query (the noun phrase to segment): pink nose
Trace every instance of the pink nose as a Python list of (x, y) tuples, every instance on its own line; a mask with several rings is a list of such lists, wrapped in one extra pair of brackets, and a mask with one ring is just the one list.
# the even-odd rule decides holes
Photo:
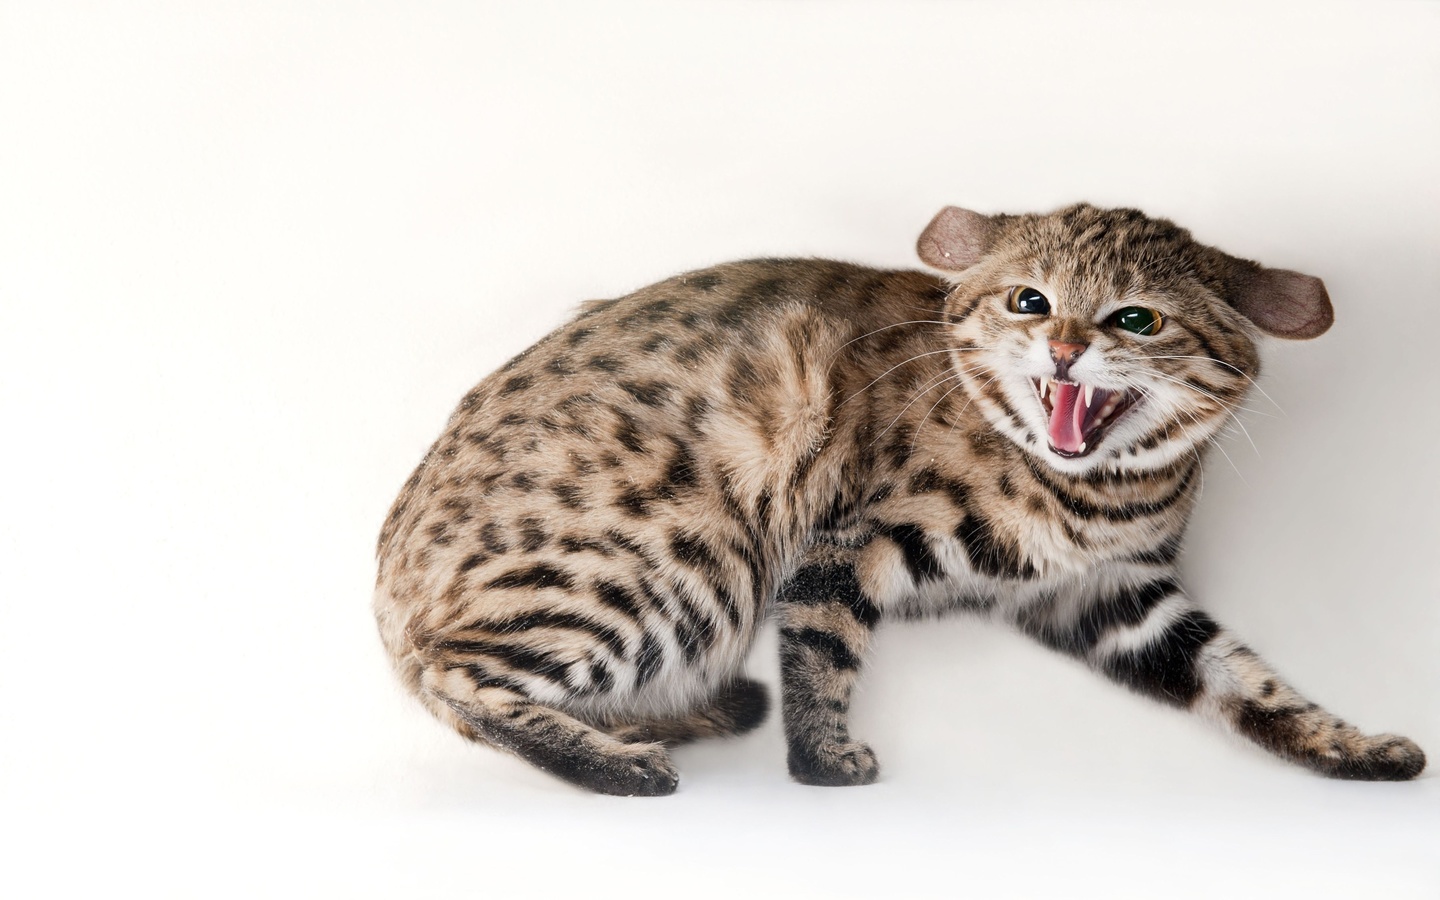
[(1074, 343), (1050, 340), (1049, 345), (1050, 356), (1055, 363), (1063, 369), (1073, 365), (1082, 353), (1087, 349), (1088, 345), (1083, 343)]

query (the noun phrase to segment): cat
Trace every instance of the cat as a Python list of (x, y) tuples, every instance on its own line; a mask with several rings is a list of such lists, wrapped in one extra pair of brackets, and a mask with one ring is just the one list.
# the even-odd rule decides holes
[(987, 215), (948, 206), (920, 236), (919, 257), (948, 277), (820, 260), (758, 259), (687, 273), (619, 299), (588, 302), (577, 316), (470, 390), (395, 502), (379, 538), (375, 609), (384, 645), (407, 689), (464, 737), (507, 750), (569, 782), (608, 795), (666, 795), (678, 786), (667, 745), (753, 730), (769, 711), (766, 687), (740, 674), (748, 649), (767, 615), (779, 618), (782, 714), (791, 777), (809, 785), (862, 785), (878, 778), (876, 755), (848, 732), (848, 707), (872, 631), (881, 620), (968, 611), (998, 618), (1138, 692), (1210, 717), (1276, 755), (1337, 779), (1406, 780), (1422, 771), (1426, 757), (1409, 739), (1366, 735), (1305, 699), (1186, 596), (1175, 570), (1182, 533), (1198, 492), (1201, 459), (1258, 375), (1257, 334), (1305, 340), (1329, 329), (1333, 311), (1321, 280), (1226, 255), (1163, 218), (1081, 204), (1044, 215)]

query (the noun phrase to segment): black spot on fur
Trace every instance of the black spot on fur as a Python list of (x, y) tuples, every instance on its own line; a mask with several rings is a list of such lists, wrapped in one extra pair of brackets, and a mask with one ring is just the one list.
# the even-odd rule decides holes
[(447, 523), (437, 523), (430, 526), (427, 532), (433, 544), (444, 546), (450, 544), (453, 540), (453, 536), (448, 531), (448, 527)]
[(652, 497), (646, 492), (633, 486), (626, 489), (617, 497), (616, 505), (631, 516), (638, 518), (646, 518), (651, 515), (650, 504)]
[(599, 355), (588, 361), (587, 366), (592, 369), (613, 374), (621, 371), (623, 368), (621, 361), (612, 356), (606, 355)]
[(635, 417), (620, 407), (612, 406), (611, 409), (617, 419), (617, 423), (614, 434), (616, 439), (624, 448), (632, 453), (643, 453), (647, 450), (641, 437), (639, 424)]
[(665, 404), (672, 390), (671, 386), (662, 382), (654, 382), (620, 381), (619, 386), (638, 402), (655, 408)]
[(688, 445), (676, 440), (674, 454), (668, 462), (661, 483), (665, 493), (672, 496), (696, 486), (698, 482), (695, 459)]
[(753, 400), (752, 391), (763, 383), (754, 365), (744, 356), (737, 357), (728, 374), (726, 385), (729, 393), (738, 401), (742, 403), (748, 403)]
[(696, 396), (688, 398), (685, 402), (686, 415), (690, 422), (692, 429), (702, 421), (710, 413), (711, 405), (709, 400), (703, 397)]
[(512, 570), (489, 582), (487, 586), (491, 588), (544, 588), (555, 587), (567, 590), (574, 589), (574, 579), (570, 574), (552, 565), (541, 563), (530, 566)]
[(664, 321), (668, 318), (667, 314), (673, 307), (673, 301), (666, 299), (657, 299), (643, 304), (622, 318), (619, 323), (624, 326), (635, 326), (641, 324), (656, 324)]
[(722, 283), (721, 277), (710, 273), (688, 276), (685, 281), (689, 285), (704, 291), (712, 291)]
[(705, 342), (696, 341), (678, 347), (674, 354), (674, 360), (683, 367), (688, 367), (699, 361), (710, 347)]
[(468, 556), (460, 563), (458, 570), (461, 574), (467, 572), (477, 567), (488, 559), (484, 554), (475, 553)]
[(578, 511), (583, 511), (588, 508), (583, 499), (583, 491), (578, 485), (568, 482), (555, 482), (550, 487), (551, 491), (565, 507)]
[(642, 615), (642, 610), (634, 595), (619, 584), (607, 581), (596, 583), (596, 597), (604, 604), (623, 613), (629, 618), (639, 621)]
[(721, 563), (712, 547), (697, 535), (681, 532), (671, 535), (670, 548), (675, 557), (683, 563), (703, 573), (709, 583), (714, 584), (721, 580), (724, 573)]
[(756, 322), (759, 316), (770, 303), (766, 298), (746, 295), (720, 307), (714, 314), (715, 321), (725, 329), (742, 329)]
[(1017, 490), (1008, 474), (1002, 473), (997, 481), (997, 485), (1002, 495), (1008, 498), (1014, 498), (1017, 494)]
[(608, 544), (597, 540), (571, 535), (564, 535), (557, 542), (561, 550), (568, 553), (592, 552), (607, 557), (613, 556), (614, 552)]
[(539, 518), (530, 517), (521, 520), (521, 545), (523, 550), (533, 552), (548, 543), (549, 535), (543, 526), (543, 522)]
[(504, 383), (499, 392), (499, 396), (505, 396), (528, 388), (532, 386), (534, 382), (533, 376), (527, 375), (518, 375), (510, 378)]
[(662, 646), (649, 630), (643, 632), (640, 649), (635, 658), (636, 672), (636, 687), (642, 687), (652, 681), (659, 672), (664, 662)]
[(494, 554), (498, 555), (507, 552), (508, 546), (503, 538), (500, 526), (494, 522), (489, 522), (480, 529), (480, 539), (485, 548)]

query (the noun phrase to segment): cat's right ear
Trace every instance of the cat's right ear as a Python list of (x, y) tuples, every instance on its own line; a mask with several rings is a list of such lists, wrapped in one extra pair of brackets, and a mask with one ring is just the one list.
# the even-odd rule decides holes
[(962, 208), (949, 206), (935, 216), (919, 237), (917, 250), (921, 260), (932, 267), (953, 271), (965, 270), (980, 260), (994, 243), (996, 224), (990, 217)]

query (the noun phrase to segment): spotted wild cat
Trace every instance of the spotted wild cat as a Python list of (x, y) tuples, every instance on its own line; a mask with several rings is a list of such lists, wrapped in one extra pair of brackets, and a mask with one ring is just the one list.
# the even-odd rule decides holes
[(767, 615), (780, 619), (783, 717), (792, 777), (812, 785), (868, 784), (878, 776), (875, 755), (847, 732), (847, 709), (872, 631), (881, 620), (962, 610), (998, 617), (1132, 689), (1212, 718), (1278, 755), (1335, 778), (1409, 780), (1425, 767), (1422, 750), (1401, 736), (1367, 736), (1304, 698), (1184, 594), (1174, 561), (1198, 489), (1201, 457), (1258, 375), (1256, 333), (1311, 339), (1330, 327), (1331, 307), (1320, 280), (1238, 259), (1193, 241), (1186, 230), (1135, 211), (1076, 205), (1049, 215), (984, 215), (946, 208), (920, 236), (920, 256), (950, 278), (819, 260), (752, 260), (689, 273), (584, 310), (468, 393), (397, 499), (381, 534), (375, 607), (384, 643), (404, 683), (437, 716), (468, 738), (505, 749), (568, 781), (603, 793), (660, 795), (677, 787), (666, 744), (753, 729), (767, 713), (766, 689), (740, 674), (749, 647)]

